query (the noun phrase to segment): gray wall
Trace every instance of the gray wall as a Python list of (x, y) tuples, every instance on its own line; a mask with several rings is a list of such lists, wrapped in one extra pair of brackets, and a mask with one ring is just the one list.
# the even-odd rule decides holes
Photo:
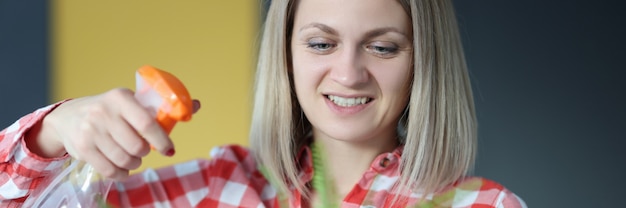
[[(625, 192), (624, 167), (626, 163), (625, 143), (626, 115), (626, 88), (622, 81), (626, 76), (622, 62), (625, 55), (625, 3), (608, 1), (537, 1), (459, 0), (455, 1), (474, 87), (480, 127), (479, 154), (475, 173), (500, 182), (525, 199), (530, 207), (619, 207)], [(0, 0), (0, 126), (7, 126), (21, 116), (48, 102), (47, 87), (47, 1), (28, 2)]]
[(625, 57), (626, 19), (624, 3), (617, 1), (539, 1), (455, 0), (469, 66), (472, 75), (479, 122), (479, 154), (475, 174), (497, 180), (522, 197), (530, 207), (624, 207), (625, 186), (626, 142), (626, 95), (624, 83), (626, 67), (622, 63)]
[(0, 0), (0, 125), (0, 130), (9, 125), (22, 116), (48, 103), (48, 2), (44, 0), (25, 1), (15, 0)]

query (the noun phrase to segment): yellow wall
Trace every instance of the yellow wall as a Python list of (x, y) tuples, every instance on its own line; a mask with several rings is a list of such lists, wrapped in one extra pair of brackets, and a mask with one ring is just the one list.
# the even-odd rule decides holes
[(184, 1), (141, 0), (83, 1), (51, 1), (52, 11), (51, 29), (52, 33), (52, 91), (54, 102), (63, 99), (100, 93), (116, 87), (125, 87), (134, 89), (134, 74), (136, 69), (146, 63), (171, 72), (184, 82), (193, 97), (202, 101), (202, 108), (189, 123), (179, 123), (171, 135), (175, 143), (177, 151), (175, 157), (169, 158), (153, 152), (145, 159), (143, 167), (159, 167), (200, 157), (206, 157), (213, 146), (230, 143), (247, 144), (247, 140), (251, 108), (255, 42), (259, 19), (259, 4), (254, 1), (212, 1), (206, 0)]

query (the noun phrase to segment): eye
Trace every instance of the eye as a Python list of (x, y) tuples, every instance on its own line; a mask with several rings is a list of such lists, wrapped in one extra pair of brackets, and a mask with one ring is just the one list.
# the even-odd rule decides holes
[(368, 45), (365, 47), (367, 51), (373, 53), (378, 56), (385, 57), (393, 56), (393, 55), (397, 54), (397, 53), (399, 49), (395, 44), (389, 43), (375, 43)]
[(315, 53), (321, 54), (325, 54), (329, 53), (335, 48), (337, 44), (330, 40), (325, 38), (311, 38), (313, 39), (309, 39), (306, 43), (306, 47), (310, 49)]
[(335, 45), (328, 43), (308, 43), (308, 48), (310, 48), (321, 51), (325, 51), (330, 49)]
[(376, 52), (378, 53), (385, 54), (389, 53), (393, 53), (398, 50), (396, 49), (398, 48), (388, 47), (376, 46), (372, 46), (371, 49)]

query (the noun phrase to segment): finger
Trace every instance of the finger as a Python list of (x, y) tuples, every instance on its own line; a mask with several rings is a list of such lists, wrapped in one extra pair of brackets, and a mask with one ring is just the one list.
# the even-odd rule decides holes
[(201, 107), (201, 104), (199, 100), (194, 100), (192, 101), (193, 105), (193, 111), (194, 115)]
[(126, 92), (120, 92), (118, 96), (122, 97), (119, 101), (119, 107), (122, 118), (128, 122), (136, 132), (157, 150), (163, 154), (168, 155), (172, 155), (174, 145), (170, 139), (147, 109), (142, 106), (134, 97), (131, 91), (127, 90)]
[(136, 157), (143, 157), (147, 155), (150, 151), (150, 145), (141, 137), (137, 133), (129, 124), (120, 117), (115, 121), (111, 123), (111, 127), (110, 134), (113, 140), (129, 154)]
[(120, 168), (129, 170), (138, 168), (141, 164), (141, 158), (133, 156), (128, 153), (121, 147), (110, 137), (103, 137), (95, 141), (97, 148), (111, 163)]
[(106, 157), (100, 150), (96, 150), (91, 153), (85, 155), (85, 161), (94, 167), (96, 171), (106, 178), (114, 179), (117, 180), (121, 180), (125, 178), (129, 175), (129, 171), (116, 166), (109, 160)]
[[(84, 156), (89, 154), (92, 152), (98, 150), (93, 140), (97, 140), (102, 135), (102, 131), (99, 127), (98, 123), (92, 121), (92, 119), (88, 119), (84, 120), (80, 120), (77, 129), (73, 130), (68, 130), (74, 134), (67, 135), (63, 135), (61, 138), (63, 141), (66, 151), (73, 157), (79, 160), (86, 161)], [(97, 110), (96, 113), (88, 113), (92, 116), (99, 113)]]

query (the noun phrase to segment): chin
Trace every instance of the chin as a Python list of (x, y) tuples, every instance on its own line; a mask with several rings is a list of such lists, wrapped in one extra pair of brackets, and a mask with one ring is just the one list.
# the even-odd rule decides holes
[(329, 138), (346, 142), (361, 142), (369, 140), (378, 137), (374, 135), (378, 135), (376, 131), (372, 131), (373, 127), (366, 127), (358, 126), (360, 127), (341, 125), (328, 125), (329, 128), (323, 128), (319, 129), (320, 133), (325, 135)]

